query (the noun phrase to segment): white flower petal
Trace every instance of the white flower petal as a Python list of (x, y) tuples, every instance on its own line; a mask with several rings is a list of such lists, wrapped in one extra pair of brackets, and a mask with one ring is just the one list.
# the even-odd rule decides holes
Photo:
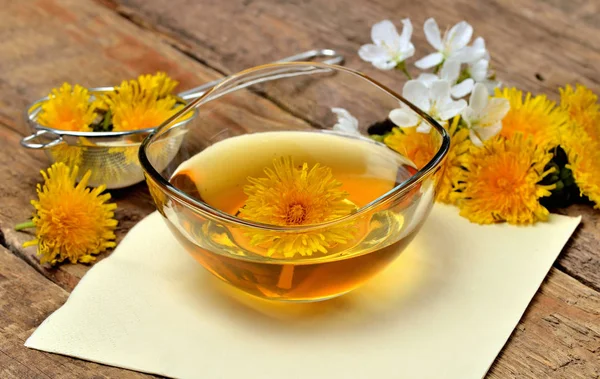
[(408, 108), (397, 108), (390, 111), (389, 116), (390, 120), (396, 125), (400, 127), (414, 127), (418, 123), (420, 119), (415, 112)]
[(423, 83), (428, 87), (435, 81), (440, 80), (440, 79), (437, 75), (429, 73), (421, 73), (417, 79), (417, 80)]
[(484, 84), (478, 83), (474, 87), (471, 96), (469, 100), (469, 105), (475, 112), (480, 112), (484, 110), (488, 104), (489, 95), (487, 89)]
[(409, 43), (405, 48), (401, 50), (399, 55), (402, 59), (400, 60), (403, 61), (413, 56), (415, 52), (415, 48), (413, 44), (411, 43)]
[(465, 21), (461, 21), (452, 27), (448, 33), (446, 40), (449, 48), (452, 51), (456, 51), (463, 48), (468, 44), (472, 37), (473, 31), (472, 26)]
[(479, 49), (483, 49), (485, 52), (483, 59), (490, 60), (490, 56), (489, 53), (486, 48), (485, 41), (482, 37), (477, 37), (474, 41), (472, 45), (474, 48)]
[(347, 109), (334, 107), (330, 109), (338, 118), (338, 122), (343, 122), (354, 127), (354, 128), (358, 128), (359, 123), (357, 119), (348, 111), (346, 110)]
[(488, 73), (489, 61), (485, 59), (481, 59), (470, 65), (470, 69), (471, 77), (477, 82), (481, 82), (487, 79)]
[(389, 60), (376, 60), (372, 62), (373, 66), (381, 70), (390, 70), (396, 67), (397, 63), (393, 61)]
[(422, 120), (418, 126), (416, 130), (417, 132), (427, 134), (429, 133), (432, 127), (429, 123), (423, 120)]
[(433, 102), (439, 105), (447, 103), (450, 99), (450, 83), (445, 80), (438, 80), (431, 83), (429, 92), (430, 98)]
[(485, 80), (481, 82), (481, 83), (485, 85), (488, 90), (490, 95), (493, 95), (495, 91), (495, 88), (497, 88), (501, 86), (502, 84), (503, 83), (499, 81)]
[(380, 61), (384, 61), (388, 59), (388, 55), (387, 51), (383, 48), (379, 46), (372, 44), (368, 44), (361, 46), (358, 52), (359, 57), (363, 60), (369, 62)]
[(428, 55), (415, 62), (415, 66), (419, 68), (420, 69), (427, 69), (435, 66), (439, 64), (443, 61), (444, 57), (441, 53), (437, 52)]
[(472, 129), (482, 141), (486, 141), (495, 136), (501, 131), (502, 127), (502, 123), (498, 121), (498, 123), (485, 127), (475, 127)]
[(429, 91), (427, 86), (422, 82), (418, 80), (409, 80), (404, 84), (402, 95), (408, 100), (414, 103), (421, 103), (428, 98)]
[(496, 123), (501, 121), (506, 115), (510, 109), (510, 104), (508, 99), (502, 98), (491, 98), (485, 110), (485, 114), (480, 121), (480, 125), (484, 126), (488, 126)]
[(469, 131), (469, 136), (473, 144), (478, 147), (482, 147), (483, 146), (483, 142), (481, 140), (478, 136), (476, 132), (472, 129), (470, 130)]
[(467, 95), (472, 91), (474, 84), (474, 83), (473, 79), (469, 78), (464, 80), (460, 83), (451, 87), (451, 96), (454, 98), (458, 99), (463, 97)]
[(441, 34), (438, 26), (436, 22), (433, 18), (430, 18), (425, 21), (424, 26), (424, 32), (427, 40), (436, 50), (441, 51), (443, 47), (441, 39)]
[(460, 62), (455, 60), (447, 59), (444, 63), (441, 69), (440, 78), (448, 81), (451, 83), (456, 83), (460, 73)]
[(380, 46), (384, 44), (391, 46), (400, 38), (396, 28), (393, 23), (389, 20), (384, 20), (373, 25), (371, 32), (371, 36), (372, 40), (375, 44)]
[(485, 49), (481, 49), (475, 48), (471, 46), (467, 46), (457, 50), (453, 51), (448, 58), (457, 60), (462, 63), (471, 63), (479, 60), (483, 58), (485, 54)]
[[(402, 20), (403, 28), (402, 33), (399, 38), (401, 48), (407, 47), (410, 43), (411, 37), (412, 37), (413, 27), (411, 22), (410, 19), (406, 18)], [(413, 49), (414, 51), (414, 47), (413, 45)]]
[(438, 116), (441, 120), (445, 121), (461, 113), (467, 105), (466, 101), (461, 99), (457, 101), (452, 101), (442, 105), (438, 109)]

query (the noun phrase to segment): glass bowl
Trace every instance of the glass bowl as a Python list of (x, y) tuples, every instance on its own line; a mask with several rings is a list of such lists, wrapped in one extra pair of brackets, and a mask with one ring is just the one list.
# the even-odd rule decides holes
[[(347, 68), (319, 63), (300, 62), (265, 65), (246, 70), (232, 76), (189, 104), (143, 141), (139, 157), (153, 199), (171, 231), (195, 260), (217, 277), (243, 291), (262, 298), (283, 301), (317, 301), (339, 296), (358, 287), (383, 269), (398, 256), (416, 234), (427, 217), (434, 201), (439, 173), (451, 141), (444, 127), (396, 93), (364, 75)], [(369, 126), (387, 119), (389, 112), (402, 105), (411, 109), (432, 126), (431, 141), (437, 148), (430, 161), (418, 168), (405, 157), (369, 137), (366, 131)], [(166, 141), (180, 137), (184, 140), (175, 158), (165, 168), (160, 157)], [(183, 127), (180, 121), (191, 111), (197, 111), (197, 116)]]

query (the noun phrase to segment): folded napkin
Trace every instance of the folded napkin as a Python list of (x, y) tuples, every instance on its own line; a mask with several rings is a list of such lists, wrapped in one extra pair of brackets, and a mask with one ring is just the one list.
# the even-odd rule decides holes
[(558, 254), (581, 219), (552, 215), (548, 222), (529, 227), (517, 227), (505, 225), (477, 226), (460, 217), (455, 208), (436, 205), (420, 233), (402, 255), (385, 271), (361, 288), (340, 298), (320, 303), (282, 304), (259, 300), (240, 294), (210, 275), (184, 251), (171, 234), (157, 212), (149, 216), (134, 227), (109, 258), (95, 265), (84, 277), (63, 306), (44, 321), (26, 342), (27, 347), (76, 357), (105, 364), (172, 377), (193, 378), (437, 378), (482, 378), (510, 335)]

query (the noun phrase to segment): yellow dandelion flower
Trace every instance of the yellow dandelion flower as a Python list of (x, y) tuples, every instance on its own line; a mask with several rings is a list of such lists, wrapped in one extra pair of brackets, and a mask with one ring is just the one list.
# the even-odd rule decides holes
[[(350, 214), (357, 207), (345, 198), (349, 195), (340, 189), (342, 184), (334, 178), (331, 169), (317, 164), (311, 167), (306, 163), (297, 167), (290, 158), (274, 159), (273, 168), (264, 169), (266, 177), (260, 178), (248, 178), (249, 184), (243, 190), (249, 197), (240, 211), (241, 218), (266, 224), (291, 227), (295, 226), (315, 224), (331, 221)], [(327, 253), (328, 249), (338, 244), (345, 244), (352, 240), (356, 232), (355, 225), (345, 223), (322, 231), (297, 233), (252, 232), (250, 244), (267, 249), (268, 256), (274, 254), (291, 257), (297, 254), (304, 256), (311, 255), (316, 252)]]
[(536, 145), (531, 137), (526, 138), (518, 132), (510, 139), (499, 137), (490, 140), (481, 148), (473, 148), (465, 163), (467, 171), (457, 204), (460, 209), (460, 214), (473, 222), (487, 224), (505, 221), (512, 224), (529, 224), (547, 219), (549, 212), (539, 202), (539, 198), (550, 195), (550, 191), (555, 185), (546, 186), (539, 184), (546, 175), (550, 174), (553, 170), (545, 170), (546, 165), (551, 161), (552, 155), (546, 148)]
[(572, 171), (573, 177), (581, 193), (586, 196), (595, 203), (595, 208), (600, 208), (600, 144), (590, 138), (587, 134), (574, 127), (570, 133), (565, 133), (562, 145), (567, 155), (569, 163), (565, 166)]
[(65, 82), (62, 87), (53, 89), (47, 101), (43, 102), (41, 111), (37, 119), (38, 123), (44, 126), (55, 129), (71, 131), (91, 131), (90, 126), (98, 115), (95, 113), (97, 102), (90, 102), (90, 94), (88, 90), (78, 85), (72, 86)]
[(590, 90), (584, 86), (578, 84), (575, 89), (569, 85), (560, 89), (561, 101), (561, 107), (569, 114), (571, 121), (584, 130), (592, 140), (600, 142), (600, 106), (598, 103), (598, 97)]
[(459, 117), (457, 115), (454, 119), (448, 131), (451, 137), (451, 143), (449, 151), (439, 173), (439, 182), (436, 197), (436, 201), (450, 204), (454, 203), (456, 196), (456, 192), (460, 187), (460, 183), (464, 181), (465, 171), (463, 167), (468, 157), (469, 150), (472, 145), (469, 135), (469, 130), (465, 128), (458, 128)]
[(68, 260), (72, 263), (80, 262), (87, 263), (95, 259), (95, 255), (115, 246), (115, 236), (114, 232), (117, 222), (113, 217), (116, 204), (112, 203), (106, 203), (110, 198), (110, 194), (100, 194), (106, 189), (102, 186), (92, 190), (85, 188), (92, 172), (88, 171), (77, 185), (75, 184), (79, 167), (70, 168), (62, 163), (55, 163), (46, 172), (41, 171), (44, 181), (43, 185), (38, 184), (37, 188), (38, 200), (31, 200), (32, 205), (36, 208), (32, 222), (17, 225), (17, 230), (35, 226), (36, 239), (25, 243), (24, 247), (37, 245), (42, 264), (47, 262), (51, 264)]
[(387, 135), (384, 139), (384, 143), (388, 146), (413, 162), (418, 169), (426, 165), (432, 158), (439, 148), (439, 144), (432, 132), (428, 133), (420, 133), (415, 130), (418, 128), (402, 128), (394, 127), (391, 134)]
[[(464, 172), (462, 166), (471, 145), (469, 137), (469, 131), (464, 128), (459, 128), (458, 123), (461, 117), (455, 117), (452, 122), (448, 130), (451, 137), (451, 145), (446, 159), (437, 175), (439, 179), (438, 191), (436, 195), (436, 200), (445, 203), (454, 203), (453, 193), (457, 190), (459, 183), (464, 178)], [(439, 148), (439, 144), (436, 132), (432, 130), (428, 134), (416, 132), (416, 128), (411, 128), (401, 129), (396, 127), (392, 131), (392, 133), (384, 138), (384, 143), (393, 149), (411, 160), (417, 168), (421, 168), (431, 160)]]
[(162, 98), (171, 95), (173, 91), (178, 84), (178, 82), (170, 78), (165, 72), (159, 72), (154, 75), (143, 75), (139, 76), (137, 80), (139, 83), (142, 90), (151, 93), (156, 93), (157, 98)]
[(569, 162), (566, 167), (571, 169), (575, 182), (582, 193), (595, 203), (595, 208), (600, 208), (600, 159), (600, 107), (597, 96), (584, 86), (579, 85), (574, 89), (570, 86), (560, 90), (561, 96), (561, 105), (571, 118), (570, 122), (561, 129), (561, 145), (565, 151)]
[(510, 109), (502, 121), (502, 129), (499, 135), (510, 139), (517, 133), (521, 133), (526, 137), (532, 137), (535, 144), (550, 148), (557, 146), (559, 143), (559, 130), (562, 125), (567, 122), (568, 118), (567, 114), (558, 107), (544, 95), (533, 96), (528, 92), (523, 99), (523, 92), (515, 88), (505, 88), (502, 90), (496, 89), (495, 96), (508, 99), (510, 103)]
[(176, 105), (176, 99), (172, 97), (159, 98), (157, 88), (151, 89), (142, 88), (138, 81), (133, 80), (122, 82), (116, 90), (105, 95), (103, 99), (108, 105), (112, 113), (113, 131), (117, 131), (138, 130), (156, 127), (181, 109), (184, 105)]
[(71, 146), (64, 144), (60, 144), (50, 149), (49, 152), (55, 162), (61, 162), (70, 167), (72, 167), (80, 165), (82, 160), (82, 149), (77, 146)]

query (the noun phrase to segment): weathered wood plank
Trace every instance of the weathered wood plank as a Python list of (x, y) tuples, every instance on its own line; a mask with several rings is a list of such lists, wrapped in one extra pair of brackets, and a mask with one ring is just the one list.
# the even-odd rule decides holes
[[(375, 0), (358, 6), (341, 0), (323, 1), (314, 0), (283, 2), (260, 0), (242, 2), (228, 1), (207, 1), (197, 5), (181, 0), (168, 2), (136, 0), (98, 0), (104, 4), (157, 33), (162, 38), (177, 42), (191, 54), (226, 73), (230, 73), (304, 50), (319, 47), (333, 47), (347, 56), (347, 66), (365, 72), (393, 88), (400, 89), (404, 80), (402, 74), (396, 71), (381, 72), (359, 59), (356, 53), (360, 45), (369, 42), (371, 24), (388, 17), (399, 25), (402, 18), (410, 16), (415, 27), (413, 40), (417, 48), (416, 58), (423, 56), (432, 51), (422, 33), (422, 24), (427, 17), (435, 17), (442, 29), (464, 19), (473, 24), (476, 34), (485, 38), (500, 79), (507, 85), (512, 85), (536, 93), (545, 93), (555, 100), (558, 95), (557, 88), (566, 84), (580, 82), (600, 94), (600, 85), (596, 68), (600, 63), (600, 29), (598, 18), (600, 3), (580, 0), (572, 2), (552, 1), (457, 1), (443, 0), (405, 1)], [(594, 230), (598, 212), (588, 207), (575, 207), (567, 211), (571, 215), (584, 214), (584, 226), (578, 235), (583, 243), (572, 242), (558, 260), (557, 265), (596, 289), (600, 289), (600, 236)]]
[(117, 378), (147, 378), (151, 376), (62, 356), (28, 349), (23, 346), (25, 340), (42, 321), (66, 301), (68, 293), (42, 276), (17, 257), (0, 245), (0, 378)]
[(563, 378), (567, 379), (600, 378), (600, 294), (565, 274), (553, 268), (505, 347), (488, 374), (488, 378)]

